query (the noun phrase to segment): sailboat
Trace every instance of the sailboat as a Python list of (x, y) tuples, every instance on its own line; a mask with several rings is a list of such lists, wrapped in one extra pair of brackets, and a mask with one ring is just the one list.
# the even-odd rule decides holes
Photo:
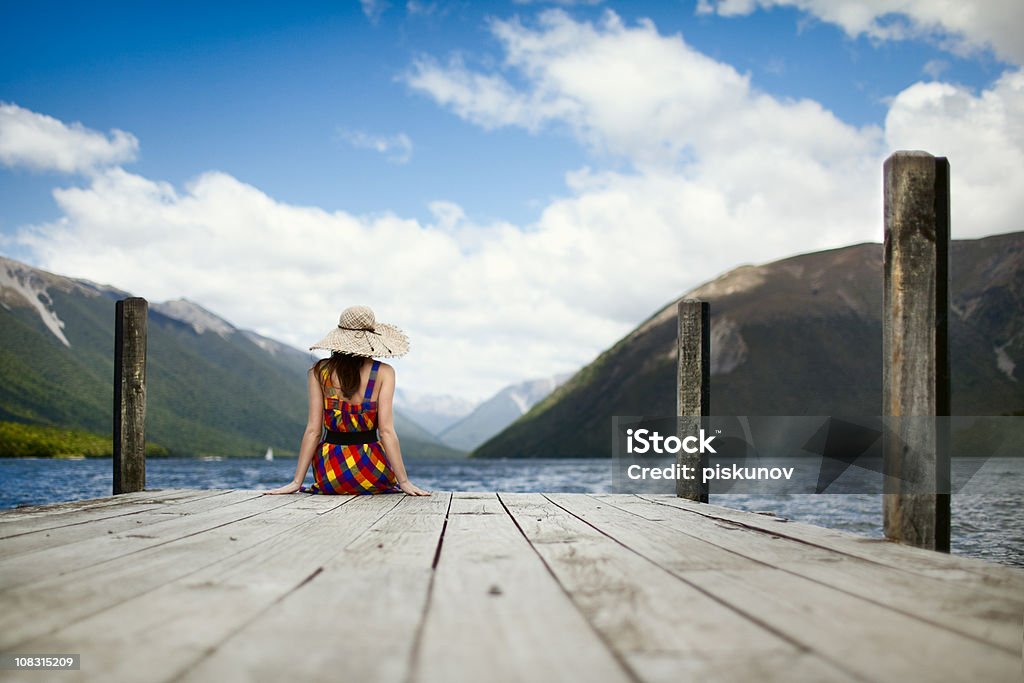
[(268, 448), (265, 454), (264, 459), (267, 461), (273, 461), (274, 458), (273, 451), (272, 447), (268, 447)]

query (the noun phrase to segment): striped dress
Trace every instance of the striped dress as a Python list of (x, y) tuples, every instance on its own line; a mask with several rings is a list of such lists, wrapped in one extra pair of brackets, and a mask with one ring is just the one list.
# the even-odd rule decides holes
[[(338, 444), (322, 439), (313, 459), (314, 484), (310, 488), (302, 487), (302, 491), (325, 494), (365, 494), (401, 492), (397, 485), (396, 477), (388, 462), (383, 446), (379, 440), (363, 444)], [(381, 361), (375, 360), (372, 366), (362, 403), (353, 403), (343, 400), (340, 390), (329, 386), (325, 387), (324, 404), (324, 427), (327, 431), (340, 432), (357, 432), (377, 429), (377, 402), (371, 401), (379, 367)]]

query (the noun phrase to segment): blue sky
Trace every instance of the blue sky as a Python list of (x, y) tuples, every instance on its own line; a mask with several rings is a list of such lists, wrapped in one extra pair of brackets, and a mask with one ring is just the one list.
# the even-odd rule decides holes
[[(371, 23), (357, 1), (318, 3), (100, 3), (96, 6), (39, 2), (4, 8), (0, 97), (30, 109), (99, 130), (123, 129), (140, 138), (141, 153), (131, 170), (178, 184), (210, 168), (228, 172), (284, 201), (363, 213), (389, 209), (426, 219), (426, 203), (441, 196), (456, 201), (474, 216), (530, 222), (550, 196), (564, 193), (564, 171), (585, 163), (616, 164), (616, 159), (588, 159), (587, 153), (555, 129), (534, 135), (522, 130), (485, 131), (466, 125), (399, 80), (416, 56), (460, 51), (478, 63), (501, 60), (500, 52), (485, 28), (489, 18), (518, 14), (528, 21), (541, 7), (498, 2), (440, 4), (430, 15), (410, 12), (397, 1)], [(883, 123), (886, 99), (925, 75), (925, 65), (936, 60), (948, 64), (943, 76), (974, 88), (985, 87), (1005, 66), (990, 56), (963, 60), (919, 40), (873, 44), (869, 37), (848, 38), (839, 27), (806, 18), (797, 10), (785, 7), (740, 18), (695, 15), (695, 2), (609, 2), (628, 24), (649, 16), (664, 35), (679, 32), (699, 50), (750, 74), (756, 87), (780, 96), (816, 99), (851, 124)], [(16, 171), (2, 176), (3, 230), (58, 215), (49, 194), (55, 178)], [(338, 133), (344, 128), (384, 136), (405, 132), (415, 145), (409, 164), (390, 163), (387, 156), (349, 147)], [(577, 16), (599, 19), (607, 4), (575, 8)]]
[[(0, 97), (10, 117), (0, 124), (0, 252), (64, 274), (111, 283), (154, 299), (188, 296), (236, 323), (306, 347), (347, 303), (369, 303), (423, 341), (424, 357), (406, 362), (414, 388), (483, 396), (509, 381), (570, 370), (585, 362), (671, 298), (733, 266), (882, 236), (877, 220), (880, 162), (890, 150), (910, 145), (950, 156), (954, 175), (954, 235), (969, 237), (1016, 229), (1013, 204), (995, 211), (991, 199), (1021, 190), (1021, 174), (990, 171), (1015, 166), (1021, 155), (1020, 3), (996, 1), (950, 25), (925, 2), (782, 0), (728, 0), (724, 2), (351, 2), (313, 3), (5, 3), (0, 11)], [(694, 252), (656, 263), (613, 259), (637, 234), (649, 235), (652, 254), (669, 255), (679, 235), (700, 241)], [(136, 144), (83, 160), (81, 132), (99, 146), (113, 141), (113, 130), (125, 131)], [(201, 278), (181, 261), (206, 250), (219, 276)], [(43, 117), (59, 126), (30, 139), (13, 124)], [(426, 357), (460, 362), (463, 369), (449, 382)], [(303, 262), (302, 252), (323, 252), (325, 240), (338, 247), (334, 261)], [(60, 145), (78, 155), (71, 166), (53, 161)], [(784, 197), (809, 182), (804, 207)], [(843, 221), (826, 217), (845, 206), (858, 207)], [(253, 289), (267, 296), (267, 305), (252, 306)], [(551, 331), (560, 322), (574, 328), (569, 336)], [(197, 256), (196, 269), (209, 274), (209, 264)], [(757, 179), (775, 174), (777, 186)]]

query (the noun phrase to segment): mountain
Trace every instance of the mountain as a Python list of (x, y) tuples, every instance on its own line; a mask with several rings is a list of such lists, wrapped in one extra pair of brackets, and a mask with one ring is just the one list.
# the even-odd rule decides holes
[[(295, 454), (305, 423), (307, 407), (306, 372), (314, 359), (311, 355), (251, 331), (241, 330), (190, 300), (151, 304), (148, 325), (147, 396), (147, 438), (178, 455), (258, 455), (270, 447), (282, 454)], [(116, 300), (130, 295), (116, 288), (48, 273), (0, 256), (0, 420), (82, 429), (101, 434), (111, 433), (114, 313)], [(451, 455), (456, 453), (403, 415), (396, 414), (396, 428), (403, 441), (403, 452), (420, 455)]]
[(442, 442), (459, 449), (470, 450), (483, 443), (529, 411), (531, 407), (551, 393), (558, 386), (568, 379), (570, 375), (531, 380), (506, 387), (482, 403), (467, 415), (438, 434)]
[(437, 435), (473, 411), (477, 403), (457, 396), (433, 394), (423, 394), (412, 392), (396, 387), (394, 402), (395, 408), (416, 422), (433, 435)]
[[(792, 257), (764, 265), (739, 267), (681, 297), (711, 302), (711, 415), (878, 415), (881, 409), (881, 355), (882, 245), (862, 244)], [(611, 418), (616, 415), (670, 416), (675, 414), (676, 304), (675, 300), (651, 316), (512, 425), (473, 451), (473, 457), (610, 456)], [(954, 242), (951, 246), (951, 318), (950, 323), (952, 412), (956, 415), (998, 415), (1024, 409), (1024, 232)]]

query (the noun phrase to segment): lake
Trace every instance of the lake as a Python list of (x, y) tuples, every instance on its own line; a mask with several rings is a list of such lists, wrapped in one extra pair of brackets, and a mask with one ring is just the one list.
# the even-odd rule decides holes
[[(1024, 567), (1024, 459), (997, 458), (988, 460), (962, 491), (952, 496), (952, 553)], [(479, 460), (409, 460), (408, 467), (413, 482), (430, 490), (599, 493), (613, 491), (611, 459)], [(67, 460), (33, 459), (0, 459), (0, 508), (108, 496), (111, 492), (111, 461), (107, 459)], [(741, 509), (772, 512), (791, 519), (874, 537), (882, 537), (881, 500), (878, 494), (859, 493), (853, 494), (712, 494), (710, 503)], [(295, 461), (234, 458), (207, 460), (178, 458), (150, 459), (147, 463), (147, 488), (229, 488), (258, 489), (273, 488), (291, 480)]]

